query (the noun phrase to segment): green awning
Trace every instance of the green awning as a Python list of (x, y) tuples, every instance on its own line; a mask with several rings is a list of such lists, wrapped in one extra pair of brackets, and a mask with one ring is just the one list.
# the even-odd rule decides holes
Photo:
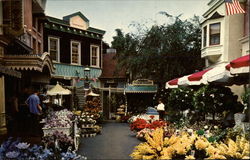
[(135, 85), (137, 86), (133, 85), (128, 85), (125, 89), (125, 93), (156, 93), (157, 91), (157, 86), (155, 85), (139, 85), (141, 86), (137, 85), (139, 86)]
[[(52, 76), (57, 77), (61, 77), (70, 78), (70, 79), (75, 77), (84, 78), (85, 78), (84, 69), (87, 67), (82, 66), (73, 65), (67, 64), (60, 64), (54, 63), (55, 69), (56, 67), (55, 74)], [(97, 78), (101, 75), (101, 69), (97, 68), (93, 68), (89, 67), (90, 69), (89, 77), (90, 79)]]

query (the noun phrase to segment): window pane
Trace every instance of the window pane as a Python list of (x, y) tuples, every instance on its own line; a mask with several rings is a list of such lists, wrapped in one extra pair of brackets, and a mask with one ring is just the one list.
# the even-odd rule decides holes
[(209, 35), (210, 35), (209, 39), (210, 45), (215, 45), (220, 44), (220, 23), (216, 23), (214, 24), (210, 24)]
[(79, 61), (79, 43), (74, 43), (73, 41), (72, 46), (72, 63), (77, 63), (78, 65)]
[(52, 59), (53, 60), (57, 61), (57, 58), (58, 54), (57, 56), (58, 52), (58, 40), (57, 39), (53, 39), (51, 37), (49, 42), (50, 44), (49, 52)]
[(203, 47), (207, 46), (206, 45), (207, 35), (207, 28), (206, 25), (203, 29)]

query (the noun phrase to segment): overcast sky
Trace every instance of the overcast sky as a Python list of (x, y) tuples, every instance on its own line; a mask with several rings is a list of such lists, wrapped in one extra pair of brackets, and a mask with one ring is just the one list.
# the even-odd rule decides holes
[(207, 10), (207, 3), (211, 0), (47, 0), (46, 9), (45, 11), (46, 15), (62, 19), (63, 16), (68, 15), (80, 11), (88, 18), (90, 22), (90, 26), (96, 28), (101, 29), (106, 31), (104, 37), (104, 41), (110, 44), (114, 35), (115, 37), (115, 29), (119, 28), (126, 33), (132, 31), (131, 27), (128, 25), (134, 22), (142, 23), (146, 23), (150, 25), (157, 23), (158, 24), (162, 24), (166, 21), (166, 17), (158, 13), (161, 11), (164, 11), (172, 15), (176, 15), (183, 14), (182, 19), (192, 18), (194, 14), (200, 16)]

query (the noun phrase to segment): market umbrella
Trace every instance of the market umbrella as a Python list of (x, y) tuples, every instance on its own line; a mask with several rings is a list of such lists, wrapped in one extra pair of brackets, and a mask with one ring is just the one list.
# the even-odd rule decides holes
[(207, 81), (210, 83), (230, 83), (231, 80), (233, 76), (230, 73), (225, 67), (227, 64), (225, 65), (226, 64), (222, 65), (221, 65), (213, 68), (206, 73)]
[(178, 88), (178, 78), (171, 80), (167, 82), (166, 83), (165, 89), (166, 87), (166, 89), (171, 88)]
[(194, 73), (187, 77), (188, 81), (188, 85), (195, 85), (208, 84), (206, 74), (209, 70), (212, 70), (210, 69), (212, 68), (208, 69), (198, 72)]
[(57, 84), (51, 89), (47, 91), (47, 95), (52, 95), (50, 96), (57, 95), (70, 95), (71, 93), (71, 91), (62, 87), (57, 81)]
[(226, 66), (226, 69), (230, 71), (231, 74), (242, 74), (249, 73), (250, 71), (250, 54), (243, 56), (233, 60)]
[(86, 96), (92, 96), (97, 97), (101, 95), (95, 93), (92, 91)]

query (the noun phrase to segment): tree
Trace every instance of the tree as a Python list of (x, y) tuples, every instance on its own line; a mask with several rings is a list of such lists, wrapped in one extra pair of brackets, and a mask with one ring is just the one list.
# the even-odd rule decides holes
[(160, 12), (165, 15), (171, 19), (171, 23), (167, 24), (159, 25), (154, 25), (149, 28), (145, 28), (142, 24), (132, 24), (139, 30), (135, 33), (130, 33), (124, 34), (120, 29), (116, 29), (116, 36), (113, 36), (112, 47), (117, 49), (118, 68), (123, 67), (125, 68), (134, 75), (134, 78), (142, 77), (143, 78), (150, 78), (157, 82), (162, 86), (163, 86), (165, 82), (174, 78), (193, 73), (197, 70), (202, 69), (204, 63), (200, 56), (201, 36), (201, 32), (199, 18), (198, 16), (194, 16), (192, 19), (183, 21), (179, 18), (181, 15), (174, 17), (165, 13), (167, 12)]

